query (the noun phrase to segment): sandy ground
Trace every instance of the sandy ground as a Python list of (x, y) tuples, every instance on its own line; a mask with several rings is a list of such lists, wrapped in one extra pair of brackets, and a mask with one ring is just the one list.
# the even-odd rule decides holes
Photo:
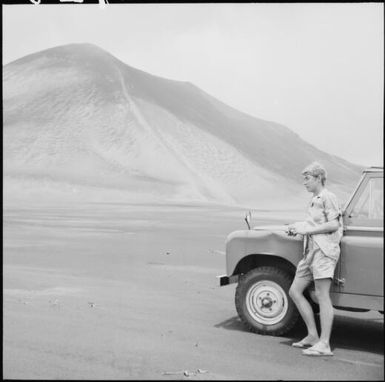
[[(362, 313), (336, 313), (332, 345), (336, 356), (320, 359), (301, 356), (301, 351), (290, 347), (291, 342), (305, 334), (301, 325), (285, 337), (261, 336), (248, 332), (239, 321), (234, 306), (234, 285), (219, 288), (216, 275), (225, 273), (224, 243), (226, 235), (233, 230), (245, 227), (242, 210), (211, 206), (159, 206), (116, 204), (75, 204), (50, 207), (30, 204), (26, 207), (7, 204), (4, 209), (3, 301), (3, 378), (42, 379), (226, 379), (383, 380), (383, 316), (376, 312)], [(298, 218), (298, 213), (258, 211), (255, 223), (289, 222)]]

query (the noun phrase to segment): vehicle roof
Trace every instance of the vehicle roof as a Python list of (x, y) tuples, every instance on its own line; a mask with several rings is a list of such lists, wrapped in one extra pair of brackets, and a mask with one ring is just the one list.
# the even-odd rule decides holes
[(372, 166), (370, 167), (369, 167), (363, 170), (363, 172), (383, 172), (383, 167), (377, 166)]

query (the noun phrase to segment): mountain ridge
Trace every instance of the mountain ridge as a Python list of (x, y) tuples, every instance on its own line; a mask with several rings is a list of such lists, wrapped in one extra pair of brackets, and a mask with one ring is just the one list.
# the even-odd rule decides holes
[[(3, 67), (5, 152), (5, 173), (9, 176), (22, 175), (48, 176), (60, 180), (62, 176), (69, 181), (91, 183), (132, 190), (140, 183), (139, 178), (167, 184), (164, 197), (179, 193), (188, 199), (220, 200), (226, 203), (257, 200), (270, 195), (296, 195), (300, 171), (313, 160), (319, 160), (327, 167), (333, 184), (345, 192), (358, 178), (361, 168), (335, 156), (325, 153), (304, 141), (284, 125), (256, 118), (233, 108), (188, 82), (165, 79), (129, 66), (109, 53), (92, 44), (70, 44), (34, 53), (9, 63)], [(168, 165), (168, 173), (159, 161)]]

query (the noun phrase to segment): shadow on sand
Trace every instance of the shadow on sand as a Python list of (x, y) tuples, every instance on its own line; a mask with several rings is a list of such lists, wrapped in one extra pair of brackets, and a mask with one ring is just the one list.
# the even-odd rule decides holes
[[(335, 315), (334, 319), (331, 343), (332, 350), (335, 348), (340, 348), (368, 352), (383, 355), (384, 351), (383, 336), (384, 332), (382, 319), (364, 319), (339, 315)], [(284, 336), (280, 337), (284, 340), (279, 343), (284, 345), (291, 346), (292, 342), (300, 340), (306, 335), (306, 327), (301, 319), (298, 324), (289, 332)], [(246, 332), (248, 331), (237, 315), (233, 317), (215, 325), (216, 328)], [(316, 315), (316, 323), (319, 332), (320, 330), (319, 315)]]
[(238, 316), (234, 316), (234, 317), (228, 319), (222, 322), (215, 325), (214, 326), (214, 327), (219, 328), (230, 330), (233, 330), (246, 332), (248, 331), (246, 327), (243, 324)]

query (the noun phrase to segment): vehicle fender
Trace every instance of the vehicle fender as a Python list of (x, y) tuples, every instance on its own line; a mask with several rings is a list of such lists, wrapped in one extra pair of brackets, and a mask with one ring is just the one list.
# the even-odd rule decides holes
[(301, 235), (293, 236), (288, 236), (286, 232), (282, 231), (243, 230), (233, 232), (226, 238), (226, 267), (227, 275), (233, 275), (239, 263), (246, 257), (252, 255), (262, 255), (279, 257), (287, 261), (296, 267), (303, 254), (303, 238)]

